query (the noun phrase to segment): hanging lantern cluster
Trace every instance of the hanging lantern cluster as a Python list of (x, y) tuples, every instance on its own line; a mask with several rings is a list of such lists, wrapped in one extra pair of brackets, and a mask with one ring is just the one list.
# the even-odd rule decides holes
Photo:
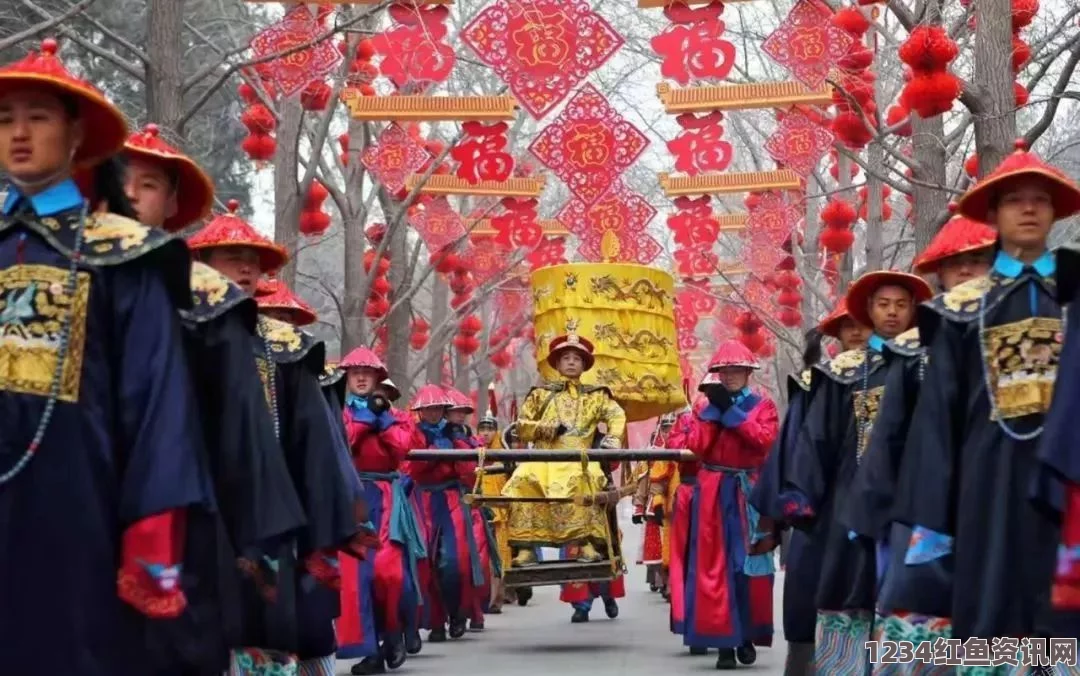
[[(881, 195), (882, 201), (881, 214), (882, 222), (888, 222), (893, 217), (893, 210), (888, 200), (892, 193), (891, 187), (882, 184), (881, 189)], [(869, 219), (869, 212), (868, 189), (864, 186), (858, 189), (858, 218), (865, 221)]]
[(848, 33), (853, 39), (847, 52), (837, 63), (840, 70), (839, 88), (833, 91), (833, 102), (836, 113), (832, 122), (832, 129), (838, 140), (851, 149), (862, 149), (872, 140), (874, 132), (867, 121), (874, 122), (877, 104), (874, 99), (874, 84), (876, 76), (870, 69), (875, 55), (865, 44), (864, 36), (871, 24), (861, 10), (855, 7), (846, 7), (838, 11), (832, 18), (833, 25)]
[[(1031, 24), (1039, 9), (1039, 0), (1012, 0), (1011, 5), (1012, 29), (1013, 34), (1012, 43), (1013, 47), (1012, 60), (1012, 67), (1014, 76), (1018, 75), (1030, 59), (1031, 55), (1031, 48), (1020, 36), (1020, 32)], [(1028, 90), (1017, 80), (1014, 84), (1015, 101), (1017, 108), (1026, 105), (1030, 97)]]
[[(347, 87), (354, 88), (363, 96), (376, 96), (376, 91), (373, 84), (379, 73), (378, 67), (371, 62), (375, 54), (375, 49), (371, 40), (364, 39), (359, 42), (350, 64), (346, 82)], [(341, 41), (337, 47), (346, 58), (348, 49), (346, 41)]]
[(830, 254), (841, 255), (847, 252), (854, 242), (854, 235), (852, 227), (857, 219), (856, 209), (848, 202), (837, 197), (831, 197), (819, 215), (823, 225), (819, 237), (819, 243), (824, 250)]
[(306, 236), (321, 236), (328, 230), (331, 224), (331, 217), (322, 209), (323, 205), (329, 194), (324, 185), (317, 180), (313, 180), (306, 195), (299, 219), (299, 231)]
[(325, 111), (329, 104), (330, 99), (332, 95), (332, 88), (326, 81), (320, 80), (315, 80), (304, 87), (301, 92), (300, 99), (303, 109), (310, 112), (320, 112)]
[(510, 347), (510, 343), (512, 339), (506, 326), (502, 326), (494, 330), (489, 338), (489, 361), (496, 369), (507, 369), (513, 362), (513, 356)]
[(795, 259), (789, 255), (784, 258), (777, 267), (777, 271), (773, 276), (773, 283), (780, 290), (776, 300), (780, 309), (777, 318), (785, 327), (794, 328), (801, 325), (802, 319), (800, 308), (803, 298), (800, 290), (803, 282), (795, 271)]
[(388, 298), (391, 287), (388, 277), (390, 261), (386, 253), (376, 259), (376, 248), (371, 248), (364, 253), (363, 263), (365, 272), (371, 276), (371, 281), (368, 300), (365, 305), (364, 315), (371, 320), (381, 320), (390, 311), (390, 302)]
[(477, 336), (483, 328), (482, 323), (478, 316), (474, 315), (467, 315), (460, 323), (458, 327), (458, 332), (453, 340), (453, 344), (458, 353), (465, 356), (470, 356), (478, 351), (480, 347), (480, 341)]
[(410, 348), (415, 351), (423, 350), (428, 344), (430, 339), (430, 326), (428, 322), (421, 317), (417, 317), (412, 320), (410, 327), (410, 335), (409, 340)]
[(959, 53), (959, 48), (943, 26), (922, 24), (913, 29), (899, 50), (899, 57), (910, 69), (910, 75), (900, 96), (900, 102), (907, 108), (916, 112), (923, 118), (931, 118), (945, 113), (951, 110), (956, 99), (960, 96), (962, 89), (961, 81), (947, 69)]
[(752, 352), (759, 354), (766, 344), (766, 337), (761, 330), (763, 328), (763, 324), (753, 312), (746, 311), (739, 314), (735, 321), (735, 326), (738, 332), (736, 338), (741, 342)]
[(241, 122), (248, 130), (248, 136), (242, 141), (241, 146), (246, 155), (259, 167), (272, 160), (276, 151), (276, 140), (274, 136), (277, 121), (272, 112), (263, 104), (259, 100), (254, 88), (249, 83), (242, 83), (238, 89), (238, 93), (247, 105), (240, 118)]
[[(471, 301), (475, 287), (475, 282), (470, 272), (462, 267), (456, 267), (449, 276), (448, 282), (452, 295), (450, 302), (451, 307), (456, 310), (461, 308)], [(459, 262), (460, 258), (456, 257)]]

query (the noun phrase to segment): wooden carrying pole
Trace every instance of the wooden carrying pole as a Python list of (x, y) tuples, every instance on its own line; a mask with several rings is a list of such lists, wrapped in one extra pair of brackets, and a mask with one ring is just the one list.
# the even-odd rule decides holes
[[(694, 461), (698, 458), (688, 450), (668, 449), (589, 449), (585, 451), (590, 462), (608, 462), (654, 460), (668, 460), (682, 462)], [(483, 452), (485, 461), (510, 462), (570, 462), (582, 460), (583, 451), (578, 449), (491, 449)], [(409, 451), (407, 460), (430, 461), (479, 461), (481, 451), (469, 449), (461, 450), (420, 449)]]

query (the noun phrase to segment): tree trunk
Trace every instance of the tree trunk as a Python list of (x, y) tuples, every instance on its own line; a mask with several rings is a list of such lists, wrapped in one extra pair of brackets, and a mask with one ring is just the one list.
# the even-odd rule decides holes
[(1017, 136), (1016, 111), (1012, 63), (1011, 0), (978, 0), (975, 4), (976, 29), (974, 37), (974, 89), (980, 110), (973, 112), (976, 149), (979, 160), (979, 175), (985, 177), (1012, 149)]
[[(795, 253), (797, 269), (805, 285), (816, 284), (820, 275), (815, 272), (819, 268), (817, 252), (817, 240), (820, 228), (819, 219), (819, 199), (808, 197), (805, 203), (805, 217), (804, 242), (800, 250), (795, 240), (793, 243), (793, 252)], [(801, 306), (803, 331), (807, 331), (815, 326), (817, 314), (815, 307), (815, 295), (804, 288)]]
[(299, 165), (298, 142), (302, 131), (303, 111), (298, 96), (280, 101), (280, 119), (276, 129), (277, 148), (274, 159), (274, 193), (275, 219), (274, 240), (288, 251), (290, 258), (289, 263), (278, 273), (278, 277), (291, 288), (296, 288), (296, 277), (299, 234), (299, 217), (303, 202), (299, 193), (299, 178), (297, 173)]
[[(431, 275), (432, 291), (432, 302), (430, 318), (430, 324), (432, 328), (441, 326), (446, 320), (449, 313), (449, 288), (438, 273)], [(443, 357), (446, 348), (444, 344), (429, 344), (427, 354), (427, 364), (425, 378), (428, 383), (439, 383), (442, 377)]]
[(867, 148), (867, 165), (870, 170), (867, 174), (867, 214), (865, 247), (866, 257), (866, 263), (865, 272), (880, 270), (883, 266), (883, 230), (884, 226), (883, 211), (882, 180), (877, 177), (885, 173), (884, 149), (880, 141), (876, 141)]
[(342, 353), (368, 343), (364, 310), (373, 276), (366, 272), (363, 265), (363, 258), (368, 245), (365, 231), (366, 213), (363, 185), (365, 172), (359, 158), (366, 142), (364, 123), (351, 120), (348, 126), (349, 144), (347, 152), (348, 162), (344, 178), (347, 213), (342, 214), (344, 238), (344, 292), (342, 300), (343, 313), (342, 322)]
[(178, 126), (184, 112), (182, 87), (183, 83), (181, 39), (183, 28), (185, 0), (150, 0), (147, 16), (147, 57), (145, 87), (147, 121), (155, 123), (169, 136), (183, 138), (183, 129)]
[[(939, 116), (926, 120), (911, 112), (913, 157), (918, 167), (913, 177), (921, 183), (936, 186), (947, 186), (945, 137), (943, 117)], [(918, 253), (925, 248), (937, 233), (942, 224), (941, 217), (948, 205), (949, 195), (945, 190), (912, 184), (913, 203), (912, 210), (912, 220), (914, 227), (915, 248)]]
[[(407, 339), (401, 339), (408, 336), (411, 317), (412, 299), (399, 304), (395, 302), (401, 293), (403, 296), (411, 285), (413, 272), (410, 268), (410, 255), (407, 236), (408, 229), (404, 222), (392, 226), (388, 225), (386, 236), (391, 238), (386, 250), (390, 256), (389, 280), (391, 287), (389, 300), (393, 308), (387, 320), (388, 334), (386, 364), (392, 378), (403, 379), (409, 375), (409, 344)], [(388, 201), (393, 207), (393, 214), (400, 208), (400, 204)]]

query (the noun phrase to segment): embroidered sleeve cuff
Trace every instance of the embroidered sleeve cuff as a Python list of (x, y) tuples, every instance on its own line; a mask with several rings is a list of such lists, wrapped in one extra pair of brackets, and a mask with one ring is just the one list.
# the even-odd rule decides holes
[(123, 534), (121, 565), (117, 580), (118, 597), (149, 618), (174, 618), (179, 616), (187, 606), (180, 582), (184, 520), (184, 512), (180, 510), (171, 510), (142, 519), (128, 528)]
[(952, 553), (953, 549), (953, 538), (920, 526), (915, 526), (905, 556), (905, 565), (917, 565), (931, 562)]
[(783, 491), (779, 496), (779, 502), (781, 506), (781, 510), (784, 517), (790, 519), (799, 519), (812, 518), (816, 516), (816, 512), (810, 503), (809, 499), (802, 493), (796, 490)]
[(723, 413), (720, 421), (722, 425), (728, 428), (737, 427), (747, 420), (747, 414), (735, 405), (730, 407)]
[(338, 560), (336, 556), (327, 554), (323, 552), (316, 552), (305, 558), (305, 569), (321, 584), (331, 589), (340, 590), (341, 582)]
[(698, 415), (700, 419), (705, 421), (719, 424), (723, 424), (723, 419), (724, 415), (718, 408), (711, 404), (709, 404), (698, 412)]

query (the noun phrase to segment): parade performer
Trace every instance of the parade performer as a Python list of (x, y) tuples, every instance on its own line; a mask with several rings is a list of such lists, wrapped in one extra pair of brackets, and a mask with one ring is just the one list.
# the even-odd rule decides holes
[(874, 330), (865, 348), (841, 353), (827, 364), (815, 366), (812, 377), (812, 397), (784, 481), (783, 508), (786, 521), (806, 530), (815, 547), (824, 547), (816, 596), (818, 614), (815, 641), (815, 665), (818, 672), (856, 674), (866, 672), (865, 642), (869, 640), (876, 594), (875, 544), (854, 536), (839, 520), (851, 490), (851, 481), (866, 449), (883, 392), (889, 356), (881, 354), (884, 343), (912, 327), (916, 304), (932, 297), (930, 285), (917, 276), (895, 271), (875, 271), (863, 275), (850, 286), (846, 298), (847, 310), (855, 321)]
[[(358, 501), (356, 474), (346, 466), (348, 454), (339, 419), (334, 420), (318, 383), (325, 366), (325, 345), (293, 325), (260, 315), (257, 330), (263, 344), (255, 355), (266, 398), (291, 474), (307, 518), (307, 525), (288, 550), (295, 550), (295, 565), (278, 564), (292, 578), (297, 607), (295, 648), (303, 674), (334, 674), (336, 642), (332, 623), (340, 611), (337, 551), (343, 548), (362, 558), (371, 540), (364, 526), (368, 519), (362, 501)], [(226, 214), (219, 214), (189, 240), (189, 246), (203, 261), (223, 273), (249, 293), (254, 293), (260, 275), (279, 269), (288, 260), (286, 250), (257, 233), (253, 227), (235, 214), (240, 205), (233, 199)], [(237, 654), (233, 670), (243, 673), (257, 670), (260, 663), (271, 658), (257, 650), (246, 650)]]
[[(582, 583), (571, 583), (562, 585), (559, 599), (573, 608), (571, 623), (581, 623), (589, 621), (592, 608), (596, 599), (601, 599), (604, 606), (605, 614), (609, 619), (616, 619), (620, 613), (617, 599), (625, 597), (625, 575), (619, 574), (609, 581)], [(560, 554), (563, 560), (573, 560), (581, 557), (580, 544), (568, 544), (561, 548)], [(605, 423), (599, 423), (594, 438), (592, 448), (599, 448), (608, 435)], [(614, 488), (608, 463), (599, 463), (605, 476), (604, 490), (610, 490)], [(621, 539), (621, 530), (613, 535)]]
[[(912, 531), (908, 526), (892, 523), (893, 499), (911, 419), (926, 363), (916, 327), (885, 343), (883, 350), (890, 357), (883, 396), (868, 447), (852, 481), (850, 494), (840, 521), (860, 536), (879, 542), (877, 562), (879, 585), (874, 632), (875, 640), (918, 642), (950, 637), (948, 616), (952, 591), (952, 561), (922, 566), (905, 566), (903, 562)], [(955, 215), (940, 231), (914, 262), (914, 271), (925, 276), (934, 275), (945, 292), (964, 282), (987, 274), (997, 233), (990, 226)], [(874, 674), (952, 674), (951, 666), (917, 663), (873, 664)]]
[[(626, 419), (622, 409), (606, 387), (582, 385), (579, 377), (594, 364), (593, 344), (573, 333), (554, 338), (547, 360), (563, 379), (532, 389), (523, 403), (517, 423), (517, 434), (523, 442), (533, 444), (535, 448), (562, 448), (586, 450), (592, 447), (598, 424), (602, 422), (607, 425), (607, 435), (601, 442), (602, 448), (616, 448), (625, 431)], [(609, 538), (606, 516), (602, 509), (572, 504), (511, 503), (509, 525), (510, 544), (515, 550), (514, 566), (536, 565), (535, 547), (562, 547), (571, 543), (580, 547), (580, 561), (595, 562), (612, 553), (598, 551)], [(508, 497), (572, 497), (576, 494), (601, 491), (607, 481), (599, 463), (588, 463), (587, 473), (580, 462), (525, 462), (517, 465), (502, 494)]]
[[(528, 444), (524, 443), (517, 434), (517, 422), (512, 422), (502, 431), (501, 438), (503, 447), (510, 449), (521, 449), (528, 448)], [(527, 606), (533, 595), (533, 588), (526, 586), (519, 586), (507, 589), (507, 600), (516, 602), (521, 607)], [(503, 561), (511, 561), (513, 557), (512, 552), (513, 550), (509, 543), (509, 510), (504, 508), (506, 517), (506, 545), (507, 556)], [(515, 397), (511, 402), (509, 414), (510, 419), (516, 421), (517, 417), (517, 402)], [(536, 547), (533, 552), (538, 563), (542, 560), (542, 548)], [(511, 463), (506, 469), (511, 473), (515, 467)], [(502, 487), (499, 492), (501, 496)], [(502, 485), (505, 486), (505, 479)]]
[[(170, 644), (162, 659), (170, 664), (159, 673), (223, 673), (229, 666), (229, 650), (251, 645), (273, 648), (278, 637), (266, 634), (266, 628), (296, 612), (286, 602), (269, 604), (261, 587), (271, 576), (265, 562), (275, 559), (274, 540), (297, 532), (304, 526), (304, 514), (293, 486), (266, 402), (254, 357), (258, 340), (255, 335), (256, 309), (254, 301), (229, 279), (203, 263), (192, 264), (192, 308), (181, 312), (196, 388), (206, 452), (204, 460), (213, 481), (216, 511), (189, 515), (183, 586), (189, 606), (182, 620), (159, 637)], [(144, 224), (175, 232), (206, 216), (212, 207), (213, 183), (197, 164), (161, 139), (156, 124), (130, 136), (125, 145), (125, 193)], [(240, 569), (233, 563), (241, 556), (265, 574), (242, 581)], [(159, 638), (152, 629), (151, 641)]]
[[(467, 503), (462, 506), (471, 525), (483, 576), (483, 583), (472, 596), (472, 605), (470, 609), (470, 630), (479, 632), (484, 630), (484, 614), (488, 608), (493, 588), (492, 579), (502, 576), (498, 559), (492, 560), (493, 553), (497, 556), (494, 536), (485, 517), (482, 509), (475, 509)], [(484, 443), (479, 437), (475, 436), (467, 421), (475, 411), (471, 398), (454, 388), (443, 388), (454, 402), (447, 410), (446, 417), (450, 433), (456, 442), (460, 441), (468, 448), (485, 448)], [(465, 487), (474, 493), (482, 493), (481, 486), (475, 483)]]
[(259, 279), (256, 286), (255, 296), (260, 314), (300, 327), (308, 326), (315, 323), (318, 317), (313, 308), (294, 293), (283, 281), (275, 279)]
[(342, 614), (337, 624), (338, 658), (364, 658), (352, 668), (352, 674), (372, 674), (399, 667), (406, 659), (405, 639), (410, 617), (414, 618), (420, 600), (417, 561), (427, 556), (408, 498), (406, 481), (398, 472), (413, 442), (414, 426), (392, 409), (390, 400), (378, 387), (387, 377), (386, 368), (373, 351), (365, 347), (357, 347), (342, 360), (340, 367), (346, 371), (347, 389), (344, 423), (353, 462), (361, 480), (370, 518), (378, 530), (380, 548), (362, 561), (347, 557), (341, 559), (342, 589)]
[(119, 174), (98, 170), (85, 196), (71, 178), (76, 169), (92, 170), (122, 147), (127, 131), (122, 113), (93, 86), (73, 76), (58, 59), (56, 41), (45, 40), (40, 51), (0, 69), (0, 165), (6, 180), (6, 197), (0, 205), (0, 445), (0, 617), (5, 674), (78, 674), (82, 676), (144, 676), (152, 658), (143, 639), (146, 622), (178, 618), (187, 604), (181, 585), (185, 522), (190, 512), (211, 507), (201, 460), (203, 440), (178, 311), (191, 306), (189, 256), (180, 240), (137, 223), (123, 192)]
[(685, 576), (684, 643), (691, 647), (720, 649), (716, 669), (735, 669), (736, 663), (751, 664), (757, 659), (755, 645), (772, 645), (772, 553), (759, 554), (754, 551), (765, 533), (759, 528), (757, 512), (746, 503), (757, 473), (778, 433), (778, 412), (772, 400), (749, 390), (749, 375), (760, 366), (753, 354), (739, 341), (729, 341), (721, 345), (710, 360), (709, 369), (718, 382), (705, 386), (705, 398), (696, 404), (684, 441), (686, 447), (701, 459), (694, 496), (695, 509), (689, 525)]
[[(421, 518), (428, 534), (427, 549), (430, 561), (430, 579), (424, 596), (426, 623), (430, 630), (427, 641), (442, 642), (449, 636), (456, 639), (464, 635), (477, 590), (483, 587), (484, 580), (477, 544), (469, 512), (463, 500), (465, 489), (474, 485), (476, 463), (465, 461), (407, 461), (407, 472), (415, 483), (414, 491), (418, 494)], [(418, 389), (410, 408), (420, 416), (412, 448), (464, 449), (469, 447), (464, 439), (454, 437), (445, 417), (446, 409), (455, 403), (441, 387), (429, 384)]]
[[(670, 630), (675, 634), (685, 636), (687, 624), (686, 603), (687, 584), (689, 579), (688, 560), (691, 516), (696, 508), (695, 499), (698, 471), (700, 467), (700, 460), (678, 462), (678, 485), (675, 490), (672, 508), (672, 531), (668, 583), (670, 591)], [(687, 450), (687, 441), (695, 419), (691, 408), (677, 414), (675, 422), (666, 442), (668, 449)], [(698, 392), (703, 392), (708, 385), (716, 382), (717, 375), (709, 372), (698, 386)], [(691, 655), (707, 655), (708, 647), (689, 646)]]
[[(509, 544), (506, 519), (506, 508), (502, 506), (494, 506), (486, 509), (485, 515), (488, 519), (495, 543), (495, 556), (501, 567), (503, 561), (509, 562), (512, 557)], [(489, 408), (478, 422), (477, 433), (480, 440), (488, 450), (504, 448), (498, 426), (494, 386), (489, 388)], [(507, 480), (507, 473), (484, 473), (480, 486), (482, 495), (492, 497), (499, 496)], [(488, 610), (489, 614), (500, 614), (503, 603), (506, 601), (507, 591), (504, 587), (500, 576), (492, 578), (492, 587)]]
[[(646, 477), (645, 506), (642, 516), (644, 525), (642, 563), (648, 567), (652, 574), (650, 585), (651, 591), (658, 591), (668, 598), (667, 575), (670, 560), (670, 535), (671, 501), (673, 496), (675, 483), (673, 479), (677, 469), (677, 461), (662, 460), (649, 463)], [(657, 433), (649, 446), (654, 448), (665, 448), (667, 439), (675, 422), (674, 415), (666, 414), (659, 419)]]
[[(1062, 312), (1054, 291), (1055, 258), (1047, 248), (1047, 237), (1054, 222), (1080, 210), (1080, 190), (1062, 172), (1048, 165), (1018, 142), (1018, 149), (958, 200), (959, 214), (997, 227), (997, 251), (989, 275), (961, 284), (919, 309), (920, 342), (928, 348), (925, 375), (911, 423), (896, 498), (896, 519), (915, 528), (904, 563), (920, 566), (952, 553), (955, 578), (964, 582), (953, 586), (951, 605), (953, 638), (1049, 636), (1050, 585), (1058, 553), (1059, 531), (1056, 515), (1029, 500), (1032, 483), (1040, 476), (1036, 451), (1056, 375), (1062, 344)], [(1053, 505), (1061, 486), (1040, 497)], [(1072, 444), (1065, 460), (1075, 455)]]
[(751, 494), (751, 504), (764, 516), (772, 519), (786, 540), (782, 546), (781, 560), (785, 566), (783, 597), (784, 636), (788, 646), (785, 667), (785, 676), (805, 676), (813, 673), (814, 643), (817, 617), (816, 590), (820, 575), (824, 544), (821, 538), (812, 538), (805, 531), (791, 528), (785, 521), (782, 496), (786, 476), (792, 466), (792, 459), (810, 401), (812, 369), (822, 360), (821, 340), (823, 336), (835, 338), (844, 351), (863, 348), (871, 333), (870, 329), (854, 321), (848, 312), (845, 300), (841, 298), (832, 312), (804, 337), (803, 371), (788, 378), (788, 407), (777, 442)]

